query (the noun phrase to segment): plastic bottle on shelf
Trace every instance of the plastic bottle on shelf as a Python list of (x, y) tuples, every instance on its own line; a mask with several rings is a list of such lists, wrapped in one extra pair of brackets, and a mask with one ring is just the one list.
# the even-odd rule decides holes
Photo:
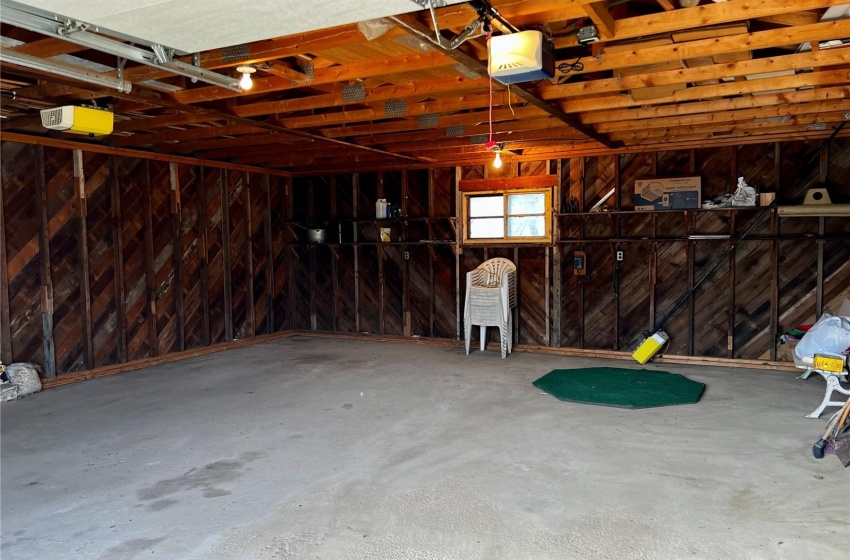
[(378, 199), (376, 203), (376, 219), (385, 219), (387, 216), (387, 209), (388, 205), (386, 199)]

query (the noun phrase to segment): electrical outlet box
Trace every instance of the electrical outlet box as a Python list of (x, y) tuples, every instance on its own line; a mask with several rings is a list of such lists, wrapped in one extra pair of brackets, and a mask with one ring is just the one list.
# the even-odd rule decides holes
[(577, 42), (580, 44), (585, 44), (597, 42), (600, 40), (598, 29), (595, 25), (589, 25), (579, 29), (577, 37)]
[(621, 262), (624, 260), (624, 253), (622, 250), (618, 250), (617, 252), (616, 250), (616, 261)]
[(573, 267), (574, 275), (581, 276), (587, 276), (587, 257), (585, 251), (574, 251), (573, 256)]

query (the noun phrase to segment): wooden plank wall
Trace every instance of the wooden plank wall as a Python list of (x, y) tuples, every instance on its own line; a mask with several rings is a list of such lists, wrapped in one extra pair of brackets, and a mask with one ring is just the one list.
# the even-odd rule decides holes
[(2, 142), (2, 202), (0, 227), (1, 259), (0, 356), (3, 362), (26, 361), (42, 365), (47, 378), (203, 347), (212, 344), (290, 329), (289, 239), (284, 224), (289, 218), (289, 180), (284, 177), (7, 142)]
[[(457, 179), (488, 178), (492, 170), (481, 166), (295, 178), (3, 142), (0, 235), (0, 355), (3, 361), (33, 361), (44, 366), (45, 376), (57, 376), (290, 329), (456, 339), (460, 333), (465, 274), (487, 259), (503, 255), (518, 264), (519, 300), (514, 340), (526, 344), (606, 350), (629, 350), (731, 243), (726, 240), (687, 240), (687, 234), (742, 234), (757, 216), (757, 211), (682, 213), (564, 214), (557, 218), (558, 240), (550, 245), (458, 245)], [(774, 359), (778, 334), (836, 306), (850, 286), (850, 220), (839, 218), (790, 218), (766, 220), (751, 239), (742, 242), (668, 322), (672, 354), (731, 358)], [(557, 210), (568, 209), (572, 198), (581, 213), (614, 188), (606, 210), (633, 208), (632, 184), (638, 176), (700, 174), (706, 198), (732, 191), (739, 175), (765, 190), (776, 190), (782, 203), (798, 203), (806, 187), (827, 182), (837, 201), (850, 201), (850, 139), (837, 139), (823, 152), (820, 143), (800, 142), (505, 164), (498, 176), (559, 174)], [(383, 197), (402, 208), (404, 220), (375, 220), (374, 202)], [(581, 249), (588, 252), (590, 277), (581, 282), (572, 272), (572, 252)], [(327, 227), (328, 244), (307, 243), (306, 226)], [(380, 243), (380, 227), (390, 230), (391, 243)], [(623, 250), (624, 262), (616, 263), (616, 250)]]
[[(543, 246), (514, 245), (460, 246), (453, 242), (457, 202), (456, 180), (491, 178), (491, 168), (470, 167), (296, 178), (293, 189), (293, 216), (299, 225), (329, 226), (329, 245), (308, 244), (305, 230), (295, 227), (294, 264), (295, 329), (444, 338), (457, 338), (466, 273), (490, 257), (506, 257), (518, 264), (519, 294), (515, 339), (523, 344), (626, 351), (692, 287), (731, 244), (728, 240), (687, 240), (689, 234), (741, 235), (763, 211), (756, 209), (708, 212), (564, 214), (558, 218), (559, 242)], [(850, 219), (786, 218), (764, 222), (724, 260), (686, 302), (673, 312), (665, 328), (671, 335), (670, 354), (750, 359), (775, 359), (777, 335), (816, 316), (818, 300), (828, 310), (846, 296), (850, 273)], [(850, 199), (850, 141), (841, 138), (820, 154), (821, 143), (784, 143), (533, 162), (505, 165), (497, 176), (560, 174), (560, 208), (569, 208), (570, 198), (585, 212), (613, 188), (616, 192), (603, 206), (608, 211), (633, 209), (633, 180), (645, 176), (701, 175), (705, 199), (734, 191), (738, 175), (765, 191), (777, 191), (782, 203), (799, 203), (807, 186), (829, 182), (834, 199)], [(374, 221), (374, 202), (378, 197), (402, 205), (408, 220), (389, 222)], [(572, 274), (572, 252), (581, 249), (587, 251), (591, 275), (583, 282)], [(390, 227), (392, 242), (378, 243), (378, 227)], [(818, 282), (818, 246), (822, 246), (822, 281)], [(616, 251), (624, 252), (624, 262), (616, 262)]]

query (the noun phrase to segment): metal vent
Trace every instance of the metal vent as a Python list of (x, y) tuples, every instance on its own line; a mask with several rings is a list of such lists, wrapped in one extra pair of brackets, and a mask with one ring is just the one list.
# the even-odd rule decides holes
[(488, 136), (485, 134), (477, 134), (479, 135), (474, 135), (470, 136), (470, 144), (484, 144), (488, 141)]
[(826, 130), (827, 126), (825, 123), (810, 123), (806, 125), (807, 130), (818, 131)]
[(42, 125), (46, 128), (49, 128), (53, 126), (57, 126), (61, 124), (62, 120), (63, 111), (61, 107), (47, 110), (43, 110), (40, 112), (42, 121)]
[(249, 44), (242, 44), (223, 48), (222, 57), (223, 62), (227, 63), (241, 61), (247, 59), (249, 56)]
[(389, 100), (385, 102), (385, 116), (390, 117), (398, 117), (406, 115), (406, 101), (402, 99), (403, 100)]
[(455, 137), (462, 136), (465, 131), (464, 125), (454, 125), (446, 127), (446, 137)]
[(431, 113), (429, 114), (423, 114), (418, 117), (418, 128), (424, 128), (435, 127), (438, 123), (438, 115), (435, 113)]
[(362, 84), (343, 85), (342, 96), (343, 101), (347, 103), (364, 100), (366, 96), (365, 86)]
[(312, 63), (308, 62), (298, 62), (298, 66), (300, 70), (306, 77), (306, 83), (312, 83), (314, 80), (314, 67)]

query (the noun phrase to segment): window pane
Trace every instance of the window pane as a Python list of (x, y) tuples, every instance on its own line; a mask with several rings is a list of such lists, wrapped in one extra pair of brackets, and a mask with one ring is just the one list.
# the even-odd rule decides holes
[(504, 203), (502, 194), (495, 196), (480, 196), (470, 197), (469, 202), (469, 207), (470, 217), (492, 217), (504, 215)]
[(542, 193), (536, 193), (532, 194), (517, 194), (508, 196), (508, 211), (509, 215), (524, 214), (541, 214), (545, 213), (545, 195)]
[(545, 236), (545, 221), (544, 216), (528, 216), (524, 217), (508, 217), (508, 237), (540, 237)]
[(504, 238), (504, 218), (474, 218), (470, 220), (470, 238)]

